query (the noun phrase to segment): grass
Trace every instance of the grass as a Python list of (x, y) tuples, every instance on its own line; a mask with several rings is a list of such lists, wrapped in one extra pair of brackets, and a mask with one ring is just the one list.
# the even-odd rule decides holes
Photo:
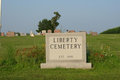
[[(18, 48), (28, 48), (34, 46), (32, 45), (37, 45), (41, 46), (43, 44), (45, 44), (45, 36), (38, 36), (32, 37), (28, 36), (8, 37), (0, 37), (2, 46), (2, 48), (0, 48), (0, 63), (5, 59), (6, 59), (5, 57), (8, 57), (9, 55), (9, 58), (7, 62), (7, 64), (0, 66), (0, 79), (3, 80), (9, 80), (7, 79), (14, 80), (35, 80), (87, 80), (102, 80), (100, 79), (107, 80), (118, 80), (120, 77), (120, 62), (120, 50), (119, 52), (120, 46), (120, 34), (102, 34), (95, 36), (87, 35), (86, 38), (87, 38), (86, 40), (88, 48), (94, 53), (96, 53), (96, 52), (100, 54), (102, 53), (101, 50), (101, 46), (103, 43), (104, 47), (109, 46), (110, 46), (110, 53), (114, 53), (115, 55), (110, 57), (106, 57), (104, 61), (100, 62), (95, 62), (97, 61), (92, 62), (94, 68), (92, 69), (67, 69), (63, 68), (49, 69), (41, 69), (37, 67), (31, 67), (33, 66), (28, 67), (24, 67), (24, 65), (17, 65), (19, 64), (14, 65), (16, 63), (10, 63), (14, 61), (14, 57), (10, 55), (15, 52)], [(3, 60), (3, 55), (4, 57), (4, 59)], [(14, 64), (13, 65), (9, 65), (12, 64)], [(41, 45), (39, 45), (40, 43)]]

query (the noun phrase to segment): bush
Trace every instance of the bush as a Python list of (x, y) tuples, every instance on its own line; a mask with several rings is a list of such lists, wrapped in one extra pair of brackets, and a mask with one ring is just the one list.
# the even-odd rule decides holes
[(31, 35), (29, 34), (31, 33), (26, 33), (27, 36)]
[(109, 29), (100, 33), (101, 34), (119, 34), (120, 32), (120, 26), (115, 28)]

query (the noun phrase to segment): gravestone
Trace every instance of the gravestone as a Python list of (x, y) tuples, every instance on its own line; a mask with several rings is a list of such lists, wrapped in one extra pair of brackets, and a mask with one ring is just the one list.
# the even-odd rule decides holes
[(87, 34), (87, 32), (85, 31), (81, 31), (84, 32)]
[(61, 30), (54, 30), (54, 33), (61, 33)]
[(45, 35), (46, 34), (46, 30), (42, 30), (42, 35)]
[(52, 33), (52, 30), (47, 30), (47, 33)]
[(31, 30), (30, 36), (31, 35), (33, 34)]
[(30, 36), (33, 37), (36, 35), (31, 31)]
[(40, 31), (38, 34), (37, 32), (37, 35), (41, 35)]
[(22, 32), (20, 32), (20, 36), (22, 36)]
[(22, 36), (27, 36), (26, 33), (23, 33)]
[(15, 32), (7, 32), (6, 35), (8, 37), (14, 37), (15, 36)]
[(92, 36), (96, 36), (97, 34), (97, 32), (92, 32)]
[(23, 33), (22, 36), (27, 36), (27, 34), (25, 33)]
[(92, 31), (89, 31), (89, 34), (92, 34)]
[(15, 34), (15, 36), (18, 36), (18, 34)]
[(4, 36), (4, 33), (1, 33), (1, 36)]
[(70, 30), (69, 33), (75, 33), (75, 30)]
[(22, 33), (21, 31), (20, 36), (27, 36), (27, 34), (26, 33)]
[(29, 36), (34, 37), (36, 35), (33, 33)]
[(83, 31), (78, 31), (81, 32)]
[(91, 63), (86, 63), (86, 33), (84, 32), (80, 33), (68, 33), (70, 34), (66, 33), (46, 33), (46, 38), (45, 36), (46, 44), (46, 63), (42, 63), (40, 64), (41, 68), (54, 68), (58, 67), (69, 68), (90, 68), (92, 67)]
[(69, 33), (67, 29), (66, 32), (67, 33)]
[(27, 36), (27, 33), (25, 33), (25, 36)]
[(31, 33), (31, 37), (34, 37), (36, 35), (32, 34)]

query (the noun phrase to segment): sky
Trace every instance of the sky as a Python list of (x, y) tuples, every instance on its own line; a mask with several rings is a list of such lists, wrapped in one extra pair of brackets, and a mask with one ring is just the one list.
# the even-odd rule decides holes
[(30, 33), (32, 29), (33, 34), (34, 33), (37, 34), (36, 30), (38, 29), (38, 23), (44, 19), (48, 19), (49, 20), (53, 17), (55, 16), (54, 12), (58, 12), (61, 16), (59, 20), (58, 19), (59, 25), (57, 28), (57, 29), (61, 29), (61, 25), (62, 27), (62, 31), (64, 28), (66, 33), (66, 30), (74, 30), (77, 32), (81, 31), (85, 31), (88, 33), (90, 32), (88, 31), (98, 32), (98, 34), (108, 29), (120, 26), (120, 0), (2, 0), (2, 10), (1, 23), (2, 25), (1, 32), (4, 32), (5, 34), (9, 31), (19, 32), (26, 33)]

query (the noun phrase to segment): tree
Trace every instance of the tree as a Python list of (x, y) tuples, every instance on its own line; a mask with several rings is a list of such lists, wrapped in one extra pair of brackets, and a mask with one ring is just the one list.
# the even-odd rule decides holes
[(56, 21), (59, 20), (61, 16), (58, 12), (54, 12), (54, 14), (57, 16), (52, 17), (51, 21), (53, 26), (55, 27), (56, 30), (56, 27), (60, 24)]
[(50, 20), (44, 19), (41, 21), (39, 21), (38, 30), (35, 31), (37, 32), (41, 32), (42, 30), (46, 30), (46, 31), (50, 29), (50, 31), (51, 29), (53, 33), (54, 31), (59, 24), (57, 21), (57, 19), (58, 21), (61, 16), (58, 12), (54, 12), (55, 16), (51, 18), (53, 19)]
[(42, 22), (40, 21), (38, 26), (38, 30), (35, 31), (37, 32), (41, 32), (42, 30), (46, 30), (46, 31), (50, 29), (52, 30), (52, 32), (55, 30), (53, 25), (51, 24), (51, 20), (43, 19)]

